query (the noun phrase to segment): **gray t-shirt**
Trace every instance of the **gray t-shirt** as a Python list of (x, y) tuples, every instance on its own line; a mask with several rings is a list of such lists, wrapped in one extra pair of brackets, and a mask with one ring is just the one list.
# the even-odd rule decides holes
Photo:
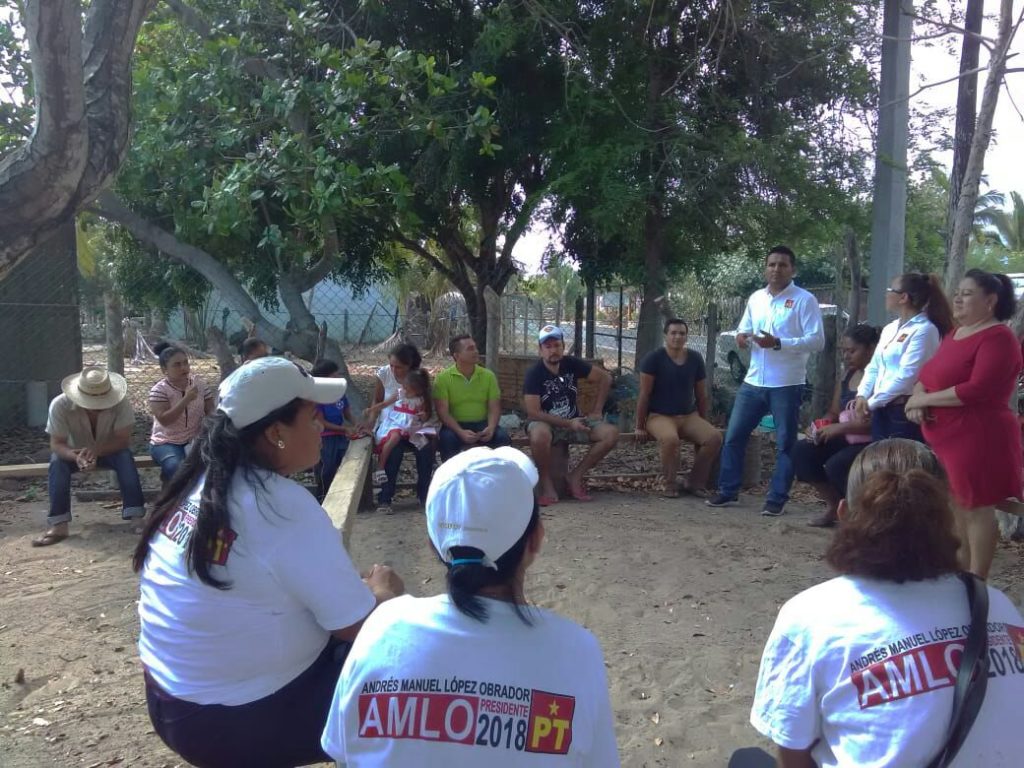
[(663, 347), (647, 354), (641, 362), (640, 372), (655, 377), (649, 405), (649, 412), (669, 416), (692, 414), (696, 410), (695, 383), (706, 379), (705, 363), (701, 355), (692, 349), (687, 350), (686, 358), (681, 365), (674, 362)]

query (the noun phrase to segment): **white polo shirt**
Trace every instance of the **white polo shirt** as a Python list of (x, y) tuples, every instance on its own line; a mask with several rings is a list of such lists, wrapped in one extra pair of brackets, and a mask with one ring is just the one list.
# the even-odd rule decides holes
[(858, 388), (858, 396), (866, 398), (870, 409), (880, 409), (899, 397), (911, 395), (923, 366), (937, 351), (941, 341), (939, 330), (922, 312), (903, 323), (898, 319), (886, 325)]
[(755, 292), (749, 298), (737, 329), (738, 333), (755, 334), (763, 330), (781, 339), (781, 350), (763, 349), (750, 340), (751, 359), (745, 382), (754, 386), (772, 388), (805, 384), (808, 359), (811, 352), (823, 350), (825, 341), (820, 308), (817, 300), (812, 294), (792, 283), (776, 295), (772, 295), (766, 287)]

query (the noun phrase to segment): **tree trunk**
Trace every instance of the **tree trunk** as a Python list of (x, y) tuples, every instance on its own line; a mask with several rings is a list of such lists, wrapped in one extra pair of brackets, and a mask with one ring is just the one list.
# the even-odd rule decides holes
[(974, 136), (977, 110), (977, 92), (979, 56), (981, 43), (980, 36), (983, 18), (984, 0), (967, 0), (964, 23), (965, 30), (970, 33), (963, 36), (954, 136), (954, 149), (951, 173), (947, 217), (945, 267), (948, 271), (956, 212)]
[(0, 161), (0, 280), (37, 245), (52, 236), (63, 223), (88, 204), (119, 169), (129, 142), (131, 78), (131, 57), (138, 31), (154, 0), (91, 0), (83, 21), (80, 2), (24, 2), (23, 21), (31, 66), (35, 108), (34, 130), (26, 143)]
[(238, 366), (229, 344), (222, 330), (214, 326), (207, 328), (207, 337), (211, 348), (217, 360), (220, 371), (220, 376), (222, 380), (231, 374)]
[[(289, 352), (307, 361), (316, 360), (319, 337), (319, 332), (314, 320), (311, 328), (294, 330), (281, 328), (264, 317), (257, 304), (233, 274), (212, 256), (199, 248), (178, 241), (173, 235), (134, 213), (113, 192), (105, 191), (98, 197), (94, 212), (106, 219), (122, 225), (138, 239), (153, 246), (164, 256), (193, 269), (209, 281), (212, 286), (220, 292), (225, 304), (253, 325), (259, 337), (272, 346)], [(338, 363), (342, 376), (351, 381), (344, 355), (336, 341), (327, 339), (324, 357)], [(287, 295), (290, 302), (295, 300), (294, 283), (282, 278), (282, 299)], [(299, 325), (312, 318), (299, 295), (300, 313)], [(353, 388), (350, 399), (354, 405), (365, 402), (364, 396)]]
[(154, 309), (151, 311), (150, 332), (153, 338), (162, 338), (166, 337), (168, 330), (167, 320), (168, 320), (167, 312), (162, 309)]
[(662, 255), (664, 236), (664, 220), (661, 214), (659, 199), (653, 195), (649, 202), (644, 225), (644, 261), (645, 267), (640, 310), (637, 328), (634, 367), (638, 371), (642, 359), (648, 353), (656, 349), (660, 342), (661, 320), (661, 305), (664, 301), (667, 285)]
[(124, 375), (124, 361), (125, 351), (123, 321), (123, 311), (120, 296), (113, 290), (106, 290), (103, 295), (105, 312), (107, 364), (107, 370)]
[(852, 228), (847, 227), (844, 236), (844, 245), (845, 257), (850, 267), (850, 289), (848, 307), (848, 312), (850, 316), (850, 322), (855, 325), (861, 321), (862, 305), (862, 278), (861, 261), (855, 234)]
[(946, 293), (953, 294), (966, 270), (966, 255), (974, 223), (974, 212), (978, 197), (980, 180), (985, 156), (991, 137), (993, 119), (999, 96), (999, 92), (1006, 68), (1007, 55), (1016, 30), (1012, 22), (1013, 0), (1001, 0), (998, 34), (992, 51), (973, 141), (964, 177), (953, 225), (945, 283)]

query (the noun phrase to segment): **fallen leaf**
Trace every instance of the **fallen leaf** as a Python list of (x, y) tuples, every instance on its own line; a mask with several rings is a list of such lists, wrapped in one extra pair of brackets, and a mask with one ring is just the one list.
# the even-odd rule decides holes
[(664, 739), (661, 737), (657, 737), (654, 741), (655, 745), (661, 747), (664, 743)]
[(660, 723), (660, 714), (656, 712), (650, 719), (656, 725)]

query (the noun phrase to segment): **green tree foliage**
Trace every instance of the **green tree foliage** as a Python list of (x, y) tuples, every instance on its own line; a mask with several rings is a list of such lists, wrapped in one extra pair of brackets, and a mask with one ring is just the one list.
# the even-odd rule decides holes
[[(369, 157), (402, 170), (409, 183), (410, 205), (395, 221), (391, 235), (445, 275), (464, 296), (477, 344), (484, 347), (486, 319), (483, 291), (489, 285), (500, 295), (516, 271), (512, 252), (548, 191), (550, 149), (561, 122), (565, 120), (565, 60), (558, 32), (538, 22), (529, 3), (486, 0), (479, 2), (424, 2), (420, 0), (355, 0), (341, 3), (358, 35), (429, 55), (439, 68), (459, 64), (452, 74), (460, 83), (446, 98), (450, 110), (470, 117), (466, 134), (451, 133), (447, 141), (425, 144), (409, 132), (389, 133), (373, 143)], [(468, 129), (483, 127), (489, 120), (493, 143), (482, 146)], [(493, 104), (474, 107), (482, 90), (493, 95)]]
[(1002, 195), (997, 199), (979, 200), (979, 208), (975, 218), (984, 228), (986, 235), (1007, 251), (1018, 256), (1024, 256), (1024, 196), (1015, 191), (1009, 194), (1010, 209), (1005, 208), (1006, 200)]
[(642, 355), (658, 341), (659, 323), (653, 299), (663, 294), (668, 273), (684, 265), (706, 264), (723, 253), (758, 254), (775, 241), (793, 242), (830, 227), (839, 232), (851, 215), (851, 194), (866, 187), (866, 154), (849, 135), (842, 115), (867, 109), (875, 91), (865, 50), (851, 43), (871, 40), (875, 7), (871, 4), (814, 1), (797, 3), (741, 5), (713, 2), (634, 2), (613, 0), (588, 4), (578, 19), (572, 16), (573, 3), (547, 4), (545, 20), (563, 32), (567, 57), (573, 64), (566, 89), (570, 117), (561, 127), (552, 180), (553, 219), (565, 229), (567, 246), (588, 279), (624, 278), (644, 285), (637, 355)]
[(152, 21), (139, 40), (136, 74), (137, 127), (129, 160), (119, 177), (118, 190), (136, 212), (228, 266), (263, 305), (272, 308), (287, 289), (300, 293), (327, 276), (361, 285), (383, 274), (389, 252), (380, 227), (409, 207), (409, 185), (400, 168), (366, 157), (366, 147), (385, 135), (407, 133), (426, 143), (445, 140), (453, 122), (479, 150), (487, 147), (491, 135), (487, 121), (466, 128), (466, 116), (438, 110), (435, 102), (457, 86), (429, 57), (350, 37), (348, 27), (324, 4), (266, 0), (245, 0), (239, 4), (211, 0), (195, 5), (202, 15), (220, 22), (203, 36), (168, 13)]

